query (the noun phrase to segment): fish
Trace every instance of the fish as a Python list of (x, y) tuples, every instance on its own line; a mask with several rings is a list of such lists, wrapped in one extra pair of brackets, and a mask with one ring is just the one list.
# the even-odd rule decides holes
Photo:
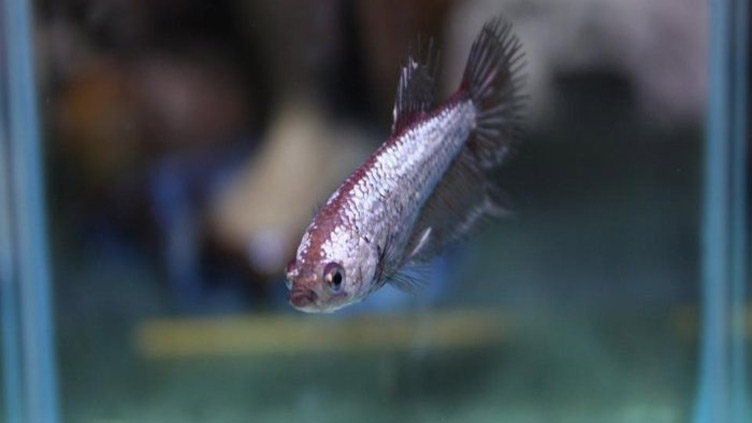
[(285, 269), (289, 303), (298, 310), (310, 313), (330, 313), (363, 300), (370, 294), (388, 284), (406, 292), (416, 292), (420, 282), (405, 276), (404, 269), (427, 262), (439, 255), (448, 245), (466, 238), (484, 220), (501, 217), (506, 213), (499, 187), (493, 176), (494, 171), (503, 164), (521, 137), (523, 115), (527, 97), (524, 92), (524, 54), (520, 40), (512, 31), (512, 24), (501, 15), (486, 21), (472, 44), (459, 88), (441, 104), (436, 101), (436, 88), (439, 53), (431, 40), (419, 42), (409, 53), (401, 68), (393, 112), (392, 135), (341, 184), (314, 216), (304, 233), (295, 255)]

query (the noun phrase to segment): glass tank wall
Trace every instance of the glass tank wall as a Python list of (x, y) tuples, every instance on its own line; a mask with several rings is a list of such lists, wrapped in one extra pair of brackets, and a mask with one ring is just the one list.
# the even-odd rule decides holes
[[(751, 417), (749, 238), (749, 12), (746, 1), (669, 0), (665, 1), (393, 1), (294, 0), (130, 2), (0, 0), (0, 319), (2, 324), (0, 422), (393, 422), (747, 422)], [(501, 13), (511, 22), (526, 54), (525, 133), (494, 178), (501, 185), (506, 217), (486, 222), (475, 232), (411, 274), (425, 283), (412, 295), (388, 285), (356, 305), (328, 315), (302, 314), (288, 304), (283, 272), (315, 210), (389, 135), (400, 66), (418, 34), (431, 36), (441, 51), (437, 92), (442, 102), (458, 88), (471, 43), (486, 20)]]

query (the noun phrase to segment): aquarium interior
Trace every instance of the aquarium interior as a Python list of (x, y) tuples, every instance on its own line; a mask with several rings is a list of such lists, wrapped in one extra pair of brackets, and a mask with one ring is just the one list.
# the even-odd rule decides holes
[[(585, 2), (443, 1), (439, 2), (253, 1), (100, 2), (0, 0), (0, 140), (0, 316), (2, 320), (0, 422), (633, 422), (750, 422), (750, 356), (749, 211), (748, 2), (695, 0), (692, 12), (681, 2)], [(442, 50), (442, 94), (452, 92), (471, 41), (486, 18), (502, 12), (514, 25), (528, 54), (530, 104), (524, 139), (498, 175), (508, 197), (509, 217), (487, 223), (473, 236), (415, 273), (429, 283), (413, 296), (387, 286), (362, 303), (331, 315), (305, 315), (288, 306), (282, 271), (314, 209), (388, 134), (398, 67), (416, 33), (433, 34)]]

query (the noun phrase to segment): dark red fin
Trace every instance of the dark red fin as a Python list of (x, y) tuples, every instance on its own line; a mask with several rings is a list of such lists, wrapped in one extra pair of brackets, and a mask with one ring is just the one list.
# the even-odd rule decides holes
[(424, 114), (430, 111), (435, 106), (435, 94), (436, 74), (439, 52), (434, 46), (433, 40), (427, 40), (419, 39), (415, 48), (411, 50), (406, 61), (401, 70), (393, 112), (392, 135), (396, 134)]
[(526, 97), (521, 93), (525, 78), (523, 72), (524, 64), (524, 55), (520, 41), (511, 31), (511, 24), (502, 17), (498, 17), (486, 23), (472, 45), (462, 82), (461, 89), (468, 92), (477, 111), (476, 126), (472, 136), (468, 143), (468, 148), (477, 156), (479, 165), (487, 169), (498, 166), (509, 151), (511, 146), (520, 136), (521, 113), (525, 105)]

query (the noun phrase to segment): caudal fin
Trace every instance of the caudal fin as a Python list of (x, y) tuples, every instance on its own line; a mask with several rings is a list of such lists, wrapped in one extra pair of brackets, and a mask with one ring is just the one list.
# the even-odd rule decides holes
[(486, 23), (472, 45), (461, 86), (469, 95), (477, 110), (476, 125), (473, 136), (468, 142), (468, 148), (475, 154), (480, 166), (487, 169), (498, 166), (509, 151), (510, 147), (519, 136), (521, 115), (526, 97), (521, 93), (525, 78), (523, 73), (524, 57), (520, 40), (511, 32), (511, 24), (502, 17), (497, 17)]

